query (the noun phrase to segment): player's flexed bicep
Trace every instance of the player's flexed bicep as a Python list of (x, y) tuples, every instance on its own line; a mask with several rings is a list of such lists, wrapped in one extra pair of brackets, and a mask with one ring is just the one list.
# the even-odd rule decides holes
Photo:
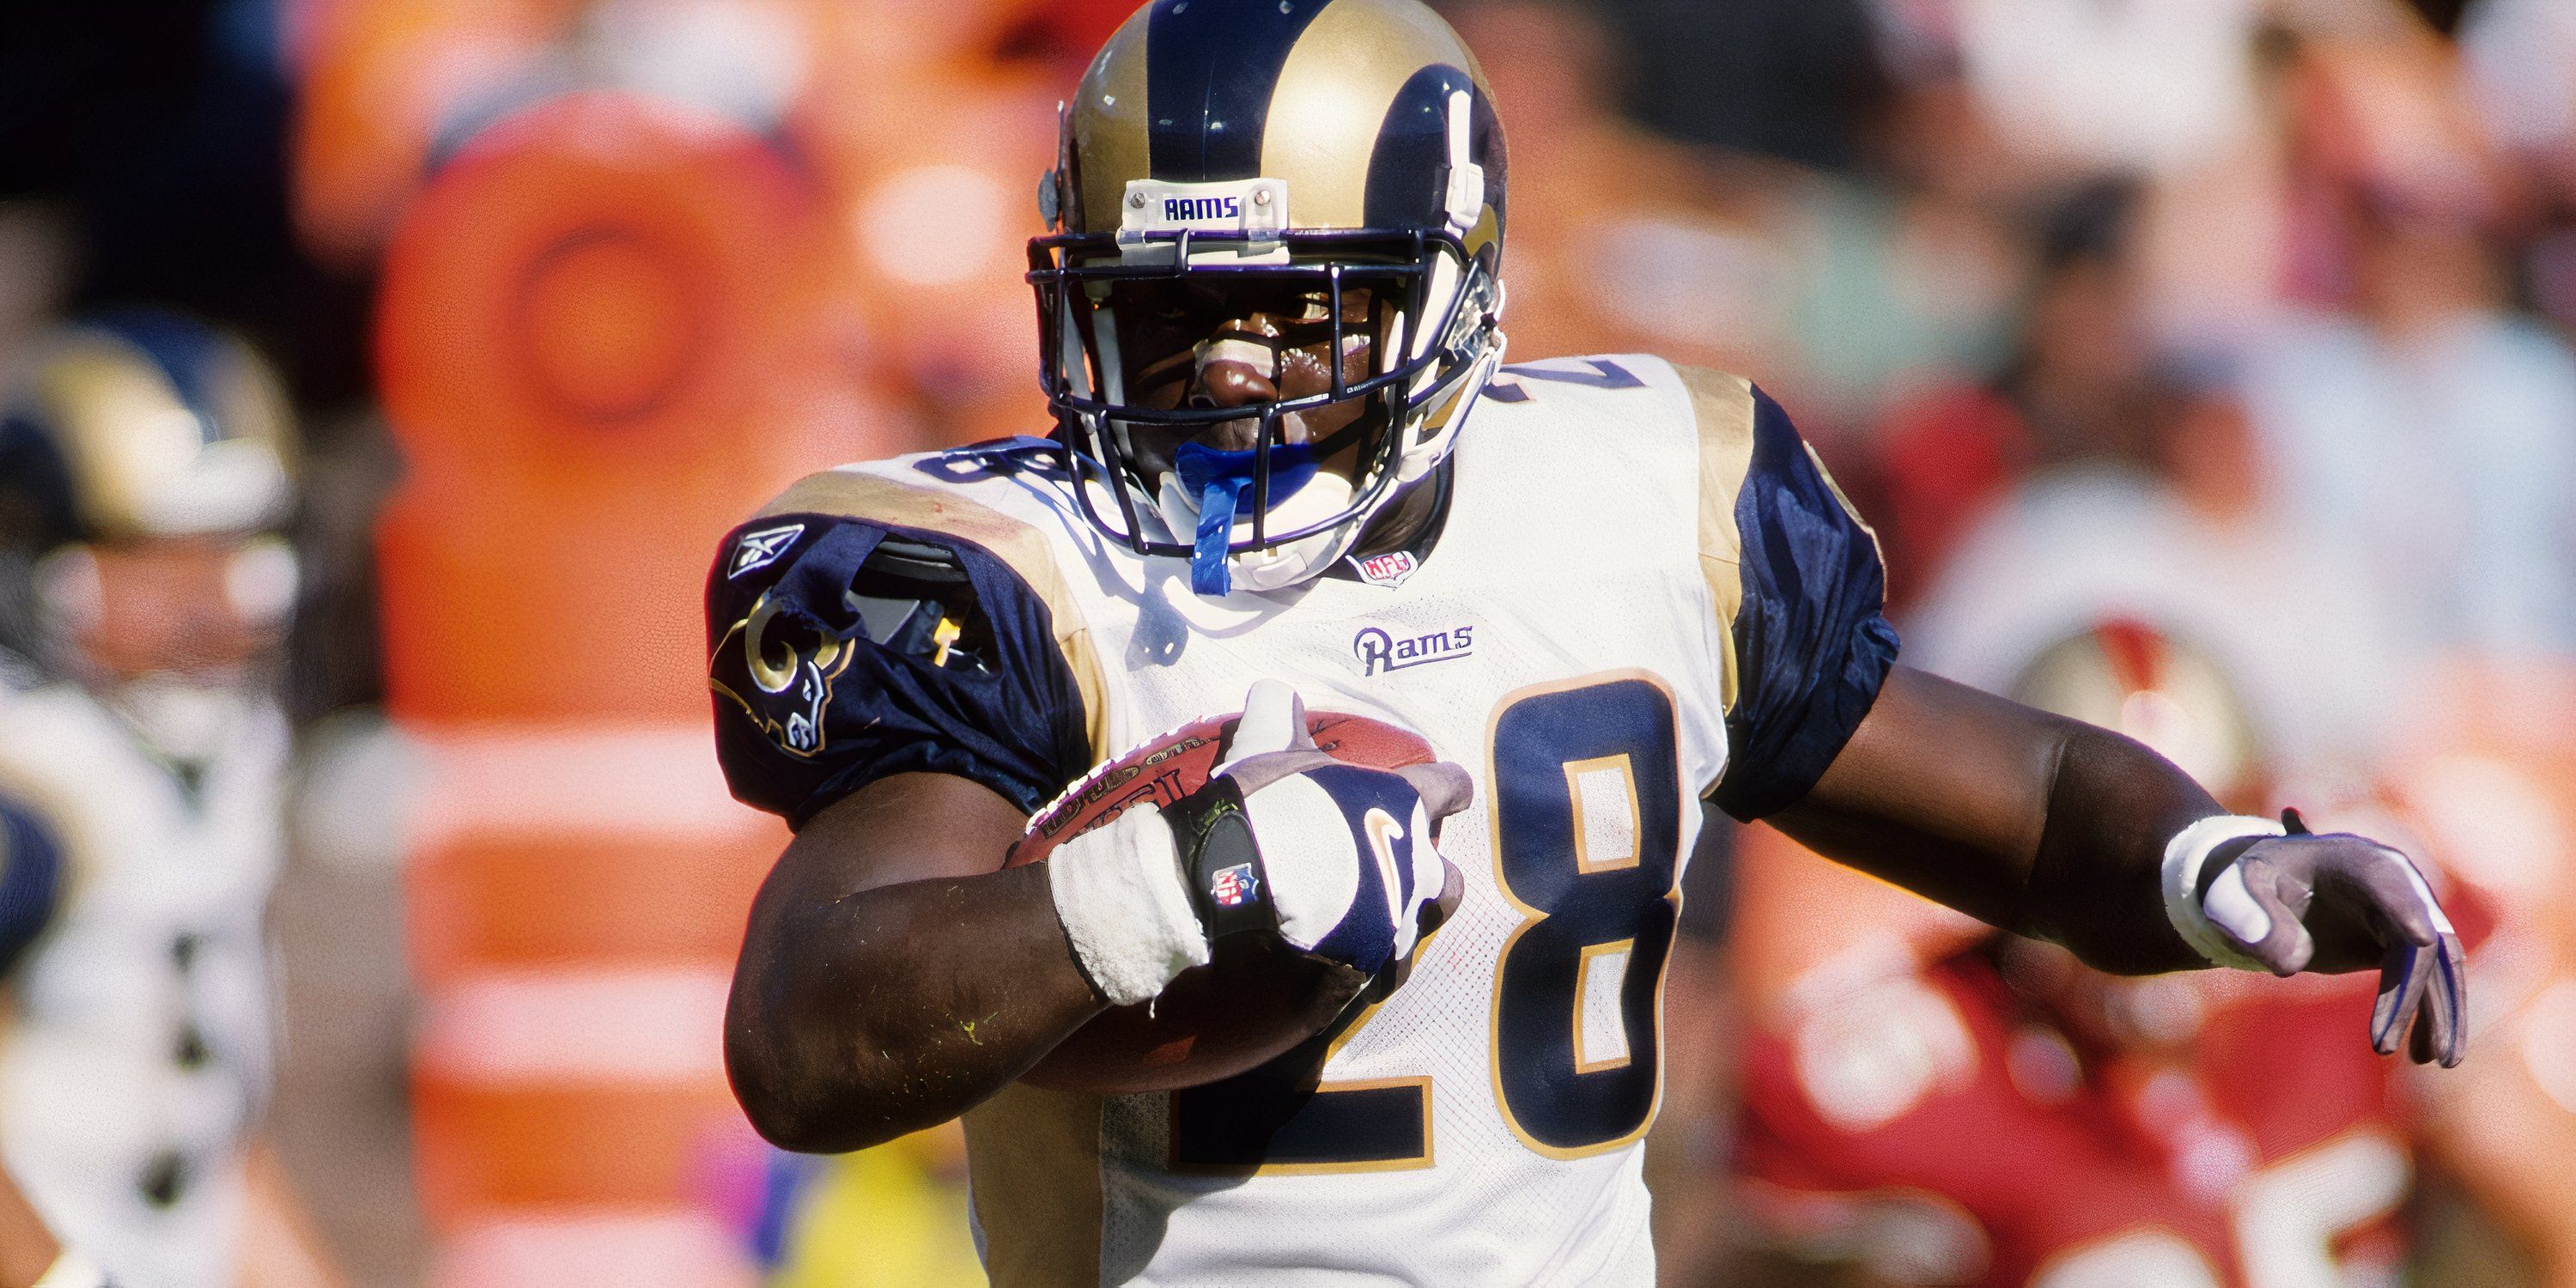
[(1068, 953), (1042, 870), (1000, 871), (1030, 811), (1090, 763), (1084, 695), (1058, 639), (1053, 611), (1012, 567), (984, 547), (936, 533), (820, 513), (780, 513), (745, 526), (723, 545), (708, 584), (710, 671), (719, 755), (734, 793), (799, 829), (754, 903), (727, 1019), (727, 1065), (747, 1114), (772, 1140), (801, 1149), (847, 1149), (940, 1121), (1015, 1077), (1102, 1005)]

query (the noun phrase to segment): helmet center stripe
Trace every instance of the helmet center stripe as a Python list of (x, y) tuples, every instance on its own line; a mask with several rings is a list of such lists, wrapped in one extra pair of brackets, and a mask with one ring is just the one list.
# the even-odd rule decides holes
[(1203, 182), (1253, 178), (1260, 173), (1261, 147), (1272, 97), (1288, 56), (1308, 26), (1332, 0), (1180, 0), (1157, 5), (1150, 17), (1146, 43), (1149, 163), (1152, 178), (1172, 182)]

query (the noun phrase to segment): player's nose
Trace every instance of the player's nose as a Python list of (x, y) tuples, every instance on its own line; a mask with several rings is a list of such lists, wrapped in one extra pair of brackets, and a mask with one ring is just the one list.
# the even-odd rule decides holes
[(1264, 316), (1256, 315), (1225, 323), (1200, 350), (1196, 375), (1188, 396), (1190, 406), (1202, 408), (1230, 408), (1279, 399), (1275, 375), (1278, 355), (1271, 342), (1276, 330)]

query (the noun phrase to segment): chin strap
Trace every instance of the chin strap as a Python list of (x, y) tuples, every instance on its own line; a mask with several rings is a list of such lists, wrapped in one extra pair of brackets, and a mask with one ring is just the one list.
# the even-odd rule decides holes
[[(1189, 441), (1174, 451), (1174, 467), (1184, 489), (1197, 499), (1197, 520), (1191, 565), (1192, 590), (1199, 595), (1217, 597), (1231, 593), (1229, 561), (1233, 528), (1239, 507), (1254, 485), (1258, 454), (1256, 450), (1224, 451)], [(1274, 507), (1313, 480), (1318, 468), (1315, 450), (1308, 444), (1282, 444), (1269, 450), (1270, 502)]]

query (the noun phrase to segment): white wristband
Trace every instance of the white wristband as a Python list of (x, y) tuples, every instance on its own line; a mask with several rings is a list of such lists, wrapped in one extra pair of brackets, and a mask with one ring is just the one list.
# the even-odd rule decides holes
[[(2201, 819), (2180, 830), (2166, 845), (2162, 867), (2162, 881), (2167, 917), (2184, 940), (2215, 965), (2269, 973), (2269, 968), (2234, 945), (2214, 920), (2200, 893), (2200, 877), (2212, 852), (2223, 843), (2242, 838), (2284, 836), (2286, 829), (2277, 821), (2259, 817), (2220, 815)], [(2232, 870), (2211, 887), (2208, 898), (2231, 929), (2251, 944), (2268, 934), (2269, 917), (2247, 891), (2240, 876), (2231, 882)]]
[(64, 1249), (32, 1288), (114, 1288), (103, 1272), (91, 1261), (76, 1250)]
[(1086, 974), (1113, 1005), (1129, 1005), (1155, 998), (1181, 971), (1210, 961), (1209, 940), (1190, 902), (1170, 829), (1151, 804), (1130, 807), (1109, 823), (1063, 843), (1045, 860), (1057, 914)]

